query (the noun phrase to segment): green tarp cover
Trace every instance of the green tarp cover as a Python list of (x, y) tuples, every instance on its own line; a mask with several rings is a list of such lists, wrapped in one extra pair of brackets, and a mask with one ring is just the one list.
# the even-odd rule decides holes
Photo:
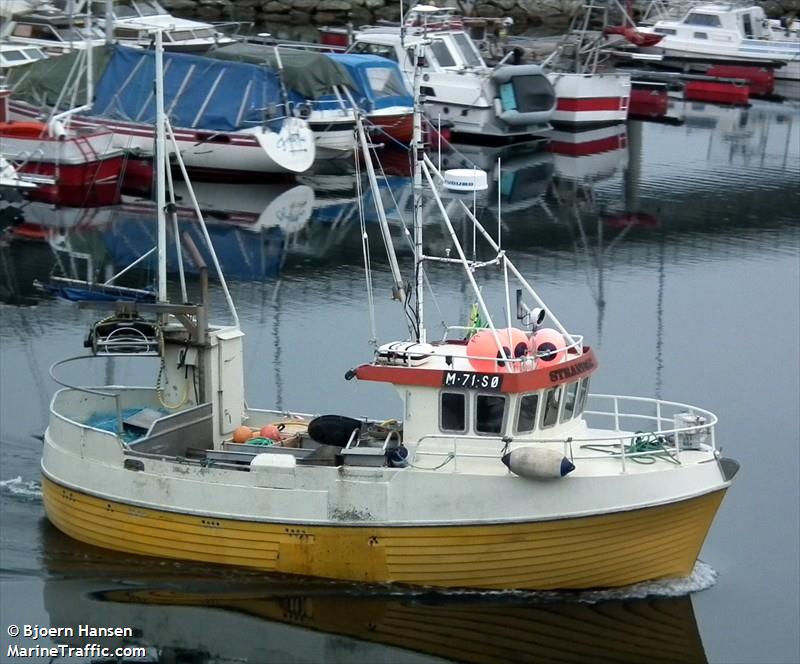
[[(86, 103), (85, 50), (70, 53), (37, 61), (29, 65), (10, 68), (7, 75), (7, 81), (13, 91), (14, 98), (39, 107), (54, 107), (62, 91), (67, 83), (79, 79), (77, 90), (71, 88), (60, 104), (61, 109), (71, 108)], [(111, 48), (106, 46), (92, 48), (92, 66), (95, 84), (105, 70), (113, 52)]]
[[(282, 76), (286, 87), (300, 94), (306, 98), (315, 100), (331, 92), (331, 87), (335, 85), (344, 85), (354, 90), (358, 90), (347, 72), (321, 53), (281, 47), (279, 51), (282, 68)], [(277, 72), (279, 68), (275, 52), (275, 47), (249, 43), (238, 43), (212, 49), (207, 55), (211, 57), (260, 65), (266, 65)]]

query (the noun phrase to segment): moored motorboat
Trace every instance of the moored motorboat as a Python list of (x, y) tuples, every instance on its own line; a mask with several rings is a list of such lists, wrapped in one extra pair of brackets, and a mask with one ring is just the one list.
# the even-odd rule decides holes
[[(415, 117), (415, 191), (425, 190), (439, 209), (451, 246), (441, 257), (424, 253), (420, 199), (415, 200), (413, 302), (390, 242), (386, 241), (395, 297), (403, 303), (410, 338), (378, 345), (373, 360), (347, 371), (346, 378), (393, 385), (403, 401), (402, 421), (255, 409), (245, 405), (241, 329), (221, 274), (233, 325), (207, 326), (207, 303), (170, 305), (167, 300), (165, 229), (161, 200), (159, 295), (157, 304), (121, 307), (92, 327), (87, 343), (95, 357), (114, 355), (157, 357), (160, 371), (153, 387), (67, 387), (54, 395), (42, 456), (44, 506), (49, 519), (69, 536), (94, 545), (136, 553), (352, 581), (485, 589), (595, 588), (690, 574), (715, 512), (739, 465), (720, 456), (715, 437), (716, 416), (703, 409), (665, 400), (589, 394), (589, 378), (598, 367), (594, 351), (545, 308), (541, 298), (463, 201), (459, 204), (492, 255), (488, 260), (468, 259), (438, 194), (442, 181), (466, 194), (487, 182), (475, 169), (441, 173), (420, 148), (420, 112)], [(427, 282), (426, 266), (463, 269), (476, 304), (468, 322), (448, 327), (442, 339), (427, 338), (422, 292)], [(503, 289), (479, 287), (476, 274), (489, 265), (503, 272)], [(366, 137), (359, 119), (360, 147), (368, 154)], [(513, 310), (511, 280), (520, 285)], [(388, 229), (376, 196), (384, 239)], [(372, 184), (375, 180), (370, 160), (364, 160)]]
[(0, 32), (0, 41), (39, 47), (49, 55), (60, 55), (87, 48), (101, 46), (104, 42), (103, 33), (96, 26), (92, 26), (85, 16), (72, 15), (53, 7), (46, 6), (33, 11), (12, 16), (3, 22)]
[[(116, 146), (113, 133), (106, 128), (94, 126), (71, 127), (71, 117), (85, 106), (50, 115), (45, 123), (36, 118), (25, 121), (12, 120), (11, 107), (12, 91), (0, 85), (0, 155), (17, 164), (17, 171), (29, 178), (39, 178), (42, 183), (70, 188), (88, 188), (92, 186), (117, 181), (121, 173), (124, 157), (123, 152)], [(93, 88), (90, 80), (86, 84), (87, 98), (91, 97)], [(83, 51), (78, 57), (85, 57)]]
[[(235, 41), (231, 36), (222, 33), (217, 26), (199, 21), (175, 17), (168, 12), (155, 0), (118, 0), (112, 3), (100, 2), (92, 2), (88, 0), (62, 0), (61, 4), (71, 4), (74, 12), (92, 11), (98, 26), (111, 36), (116, 43), (133, 47), (150, 48), (152, 43), (152, 31), (156, 29), (162, 32), (165, 50), (180, 52), (203, 52), (217, 45), (229, 44)], [(111, 22), (110, 29), (106, 27), (106, 20)], [(240, 27), (233, 24), (228, 25), (233, 28)]]
[[(365, 29), (355, 33), (349, 52), (379, 55), (397, 61), (412, 86), (414, 71), (419, 65), (424, 81), (421, 88), (427, 113), (434, 126), (441, 122), (451, 123), (453, 132), (474, 139), (481, 138), (490, 140), (523, 139), (539, 135), (549, 127), (556, 105), (555, 91), (540, 66), (533, 64), (515, 65), (505, 64), (490, 69), (466, 32), (448, 27), (430, 28), (405, 28), (386, 26)], [(423, 60), (415, 63), (413, 54), (418, 45), (429, 42)], [(417, 6), (413, 10), (424, 11), (437, 9)]]
[(319, 158), (351, 155), (354, 147), (355, 106), (359, 112), (365, 113), (369, 124), (376, 130), (377, 140), (389, 140), (406, 146), (410, 141), (413, 100), (396, 63), (376, 56), (332, 54), (277, 45), (270, 46), (257, 43), (240, 43), (212, 50), (208, 55), (218, 59), (249, 63), (266, 67), (279, 75), (292, 105), (307, 121), (314, 134)]
[[(229, 176), (244, 173), (297, 173), (306, 171), (315, 160), (314, 136), (304, 119), (291, 115), (287, 99), (275, 73), (247, 63), (218, 61), (188, 54), (170, 53), (164, 56), (170, 64), (169, 90), (167, 106), (179, 150), (187, 166), (198, 172)], [(103, 126), (113, 133), (113, 147), (138, 154), (152, 155), (154, 149), (152, 75), (153, 52), (119, 46), (93, 49), (98, 79), (92, 105), (73, 117), (72, 122), (76, 128)], [(57, 63), (43, 62), (30, 65), (25, 74), (11, 80), (15, 93), (10, 109), (17, 119), (32, 120), (58, 103), (69, 76), (72, 55), (59, 57)]]
[(639, 47), (641, 51), (679, 62), (723, 63), (775, 68), (775, 78), (794, 80), (800, 79), (800, 40), (791, 35), (778, 39), (760, 6), (738, 7), (727, 4), (703, 4), (694, 6), (679, 20), (659, 20), (652, 26), (641, 26), (639, 32), (663, 37), (655, 45)]

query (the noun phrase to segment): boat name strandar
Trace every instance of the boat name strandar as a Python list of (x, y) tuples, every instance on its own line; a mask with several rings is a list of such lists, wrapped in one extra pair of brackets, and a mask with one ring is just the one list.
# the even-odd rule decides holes
[(556, 382), (578, 375), (582, 374), (594, 368), (596, 363), (591, 359), (587, 359), (568, 367), (550, 370), (549, 375), (551, 382)]

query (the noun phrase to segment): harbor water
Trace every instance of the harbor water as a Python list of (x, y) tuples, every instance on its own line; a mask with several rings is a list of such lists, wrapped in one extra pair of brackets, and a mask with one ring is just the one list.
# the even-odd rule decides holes
[[(52, 362), (81, 354), (88, 326), (103, 313), (87, 310), (34, 286), (58, 276), (111, 275), (153, 246), (155, 209), (150, 201), (112, 197), (109, 205), (70, 207), (28, 200), (3, 200), (0, 255), (0, 577), (2, 624), (0, 661), (16, 661), (8, 647), (70, 643), (145, 648), (145, 656), (111, 659), (89, 652), (77, 657), (37, 655), (24, 661), (59, 662), (125, 661), (206, 663), (239, 662), (703, 662), (789, 664), (800, 661), (800, 269), (800, 104), (757, 101), (746, 109), (673, 101), (668, 122), (631, 122), (582, 136), (556, 132), (549, 143), (500, 149), (459, 145), (434, 157), (446, 168), (474, 164), (489, 171), (490, 190), (468, 201), (533, 284), (566, 327), (583, 334), (600, 359), (592, 391), (654, 397), (695, 404), (718, 414), (717, 444), (742, 466), (719, 511), (692, 577), (592, 593), (463, 593), (360, 586), (145, 558), (97, 549), (71, 540), (48, 524), (42, 508), (39, 462), (50, 397), (58, 387), (48, 374)], [(194, 183), (246, 334), (246, 391), (249, 405), (384, 418), (399, 416), (399, 400), (390, 388), (344, 380), (345, 371), (371, 358), (371, 321), (366, 293), (358, 198), (364, 198), (375, 296), (375, 336), (380, 342), (405, 333), (401, 307), (390, 298), (391, 281), (369, 192), (359, 187), (351, 164), (345, 161), (281, 183)], [(410, 182), (405, 155), (386, 155), (382, 189), (402, 266), (408, 267), (410, 253), (400, 232), (402, 218), (410, 219)], [(458, 273), (432, 268), (427, 327), (435, 338), (441, 318), (467, 321), (471, 302)], [(69, 380), (150, 384), (158, 368), (147, 359), (89, 363)], [(81, 625), (130, 628), (121, 635), (23, 636), (8, 635), (26, 625), (46, 629)], [(434, 209), (424, 209), (428, 248), (441, 254), (449, 245)], [(152, 276), (153, 266), (130, 273), (130, 285)], [(501, 290), (501, 272), (486, 287)]]

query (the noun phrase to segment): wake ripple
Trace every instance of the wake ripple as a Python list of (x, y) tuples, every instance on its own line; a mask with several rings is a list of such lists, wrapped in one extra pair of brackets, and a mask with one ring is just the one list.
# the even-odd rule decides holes
[(31, 480), (24, 481), (21, 476), (5, 480), (0, 480), (0, 495), (8, 495), (20, 500), (28, 502), (38, 502), (42, 497), (41, 483)]

